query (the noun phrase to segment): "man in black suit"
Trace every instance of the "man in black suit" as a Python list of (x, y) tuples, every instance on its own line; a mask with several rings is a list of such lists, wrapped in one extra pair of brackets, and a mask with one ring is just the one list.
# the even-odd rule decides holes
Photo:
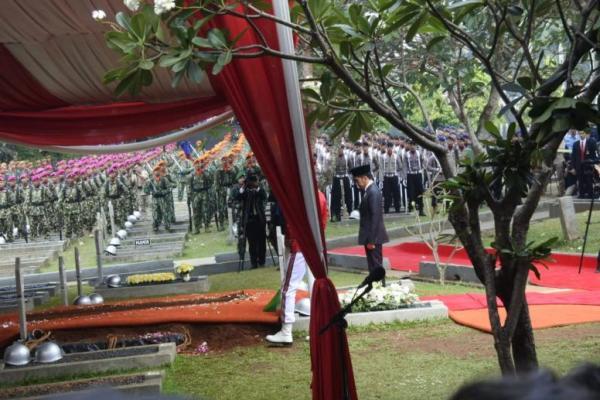
[(380, 190), (374, 183), (372, 179), (369, 165), (364, 165), (353, 168), (350, 172), (353, 176), (356, 186), (365, 194), (359, 208), (360, 214), (360, 219), (358, 243), (365, 246), (368, 266), (370, 272), (379, 267), (383, 267), (382, 258), (382, 244), (388, 242), (389, 240), (384, 224), (383, 218), (382, 197)]
[(597, 142), (592, 138), (590, 138), (588, 132), (581, 132), (581, 139), (573, 144), (571, 158), (572, 164), (577, 173), (578, 183), (579, 198), (591, 198), (593, 191), (593, 176), (594, 172), (593, 165), (598, 159)]

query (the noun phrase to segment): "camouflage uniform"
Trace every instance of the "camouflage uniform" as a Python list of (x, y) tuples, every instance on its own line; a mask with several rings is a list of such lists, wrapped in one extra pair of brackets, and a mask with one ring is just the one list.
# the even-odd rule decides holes
[(7, 241), (12, 241), (13, 239), (11, 208), (14, 204), (12, 203), (13, 197), (4, 185), (5, 184), (0, 183), (0, 234), (4, 234)]
[(59, 215), (60, 207), (58, 206), (58, 202), (59, 198), (56, 186), (50, 181), (47, 183), (45, 183), (47, 190), (48, 201), (46, 211), (48, 218), (48, 229), (54, 231), (58, 231), (59, 227)]
[(177, 177), (178, 201), (183, 201), (185, 191), (190, 174), (194, 171), (189, 160), (185, 159), (180, 162), (180, 166), (182, 169), (178, 172)]
[(65, 238), (70, 238), (74, 236), (76, 237), (82, 235), (81, 211), (81, 204), (86, 204), (83, 201), (84, 191), (81, 185), (73, 182), (69, 182), (63, 187), (61, 195), (61, 209), (63, 210), (65, 230)]
[(13, 204), (10, 210), (13, 225), (18, 228), (20, 232), (24, 231), (25, 224), (26, 222), (24, 217), (25, 197), (25, 191), (20, 185), (16, 185), (8, 191), (11, 193), (13, 200), (12, 202)]
[(104, 191), (103, 195), (106, 202), (110, 201), (113, 204), (115, 223), (118, 227), (125, 222), (127, 218), (126, 210), (123, 207), (123, 198), (125, 198), (126, 193), (126, 189), (120, 181), (119, 179), (108, 179), (104, 185)]
[(216, 202), (218, 219), (221, 230), (225, 226), (225, 222), (227, 218), (228, 196), (228, 192), (231, 187), (236, 181), (237, 174), (233, 167), (226, 169), (222, 167), (217, 171), (215, 184), (216, 186)]
[(191, 197), (191, 206), (193, 210), (193, 215), (195, 231), (196, 234), (200, 232), (200, 228), (203, 222), (207, 231), (209, 227), (211, 214), (209, 210), (206, 209), (210, 207), (209, 200), (210, 190), (212, 186), (212, 175), (207, 171), (203, 171), (201, 175), (195, 173), (191, 175), (188, 181), (188, 193)]
[(177, 184), (174, 178), (169, 174), (167, 174), (163, 177), (166, 181), (168, 189), (168, 193), (166, 193), (166, 198), (168, 205), (168, 215), (170, 219), (170, 223), (176, 223), (175, 214), (175, 208), (174, 203), (173, 188), (177, 187)]
[(163, 223), (166, 230), (170, 232), (170, 225), (171, 221), (169, 201), (167, 197), (169, 193), (173, 194), (170, 185), (166, 178), (162, 177), (158, 182), (154, 179), (149, 179), (144, 189), (145, 193), (152, 196), (152, 210), (153, 228), (156, 233), (159, 229), (161, 222)]
[(49, 203), (49, 196), (47, 188), (43, 185), (35, 186), (35, 185), (29, 188), (27, 199), (27, 213), (30, 218), (30, 229), (32, 238), (36, 238), (47, 235), (49, 229), (48, 222), (48, 217), (46, 212), (46, 208)]

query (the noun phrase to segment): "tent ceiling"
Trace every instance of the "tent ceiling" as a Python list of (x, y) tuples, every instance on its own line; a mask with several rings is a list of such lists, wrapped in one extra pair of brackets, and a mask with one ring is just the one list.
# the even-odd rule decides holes
[[(200, 84), (194, 84), (183, 80), (177, 89), (172, 89), (170, 73), (165, 70), (157, 70), (153, 85), (146, 89), (135, 99), (125, 97), (116, 99), (112, 93), (114, 86), (106, 86), (102, 84), (102, 76), (108, 70), (118, 66), (118, 55), (106, 46), (103, 35), (109, 27), (93, 20), (91, 14), (94, 9), (103, 9), (111, 20), (117, 11), (126, 11), (122, 0), (3, 0), (0, 9), (0, 46), (4, 47), (23, 69), (30, 74), (37, 83), (50, 94), (68, 105), (82, 105), (103, 104), (118, 101), (170, 102), (187, 99), (209, 98), (216, 96), (207, 78)], [(33, 93), (12, 93), (16, 90), (31, 90), (31, 88), (14, 85), (0, 85), (0, 96), (12, 99), (30, 97)], [(3, 111), (32, 111), (32, 104), (15, 101), (7, 104), (6, 100), (0, 103)], [(3, 66), (8, 63), (1, 59), (3, 67), (0, 71), (0, 82), (15, 78)], [(41, 104), (37, 105), (38, 109), (51, 108), (57, 104)]]

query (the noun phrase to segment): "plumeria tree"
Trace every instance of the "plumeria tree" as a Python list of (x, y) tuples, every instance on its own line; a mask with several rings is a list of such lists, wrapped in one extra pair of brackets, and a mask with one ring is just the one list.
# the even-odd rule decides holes
[[(311, 64), (311, 76), (302, 77), (311, 86), (304, 89), (304, 102), (313, 104), (307, 118), (336, 135), (344, 133), (353, 139), (373, 130), (373, 121), (383, 120), (438, 156), (453, 204), (448, 217), (486, 290), (490, 322), (501, 371), (509, 374), (538, 366), (525, 289), (530, 270), (540, 274), (533, 263), (549, 256), (552, 242), (530, 243), (527, 239), (530, 221), (552, 173), (552, 164), (563, 136), (569, 128), (581, 129), (599, 121), (598, 110), (593, 104), (600, 89), (600, 76), (598, 72), (599, 21), (598, 0), (300, 0), (294, 3), (291, 22), (276, 17), (266, 1), (189, 0), (185, 2), (169, 0), (124, 1), (133, 14), (117, 13), (106, 36), (107, 45), (122, 55), (122, 65), (106, 74), (105, 83), (115, 85), (116, 94), (136, 93), (152, 83), (152, 70), (166, 67), (172, 71), (174, 87), (185, 77), (196, 82), (204, 79), (203, 71), (216, 75), (234, 59), (274, 56)], [(472, 138), (474, 157), (464, 160), (459, 174), (455, 169), (444, 146), (437, 142), (433, 132), (410, 117), (409, 106), (416, 105), (425, 117), (429, 112), (423, 99), (429, 90), (441, 90)], [(255, 22), (265, 19), (291, 28), (298, 40), (297, 53), (291, 56), (269, 46)], [(238, 46), (239, 39), (220, 28), (206, 28), (210, 19), (223, 15), (244, 20), (261, 41), (252, 45)], [(495, 216), (495, 252), (486, 252), (481, 234), (479, 210), (485, 204)], [(465, 113), (470, 98), (477, 98), (482, 105), (476, 115)], [(496, 302), (499, 297), (507, 311), (506, 321), (501, 320)], [(495, 121), (507, 120), (507, 131), (503, 136)]]

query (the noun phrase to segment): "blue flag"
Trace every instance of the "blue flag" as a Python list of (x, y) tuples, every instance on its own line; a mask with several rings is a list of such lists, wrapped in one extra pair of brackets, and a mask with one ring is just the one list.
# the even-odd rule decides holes
[(178, 145), (182, 150), (186, 156), (186, 158), (191, 159), (194, 157), (194, 150), (193, 146), (189, 141), (185, 140), (184, 141), (180, 141), (177, 143)]

